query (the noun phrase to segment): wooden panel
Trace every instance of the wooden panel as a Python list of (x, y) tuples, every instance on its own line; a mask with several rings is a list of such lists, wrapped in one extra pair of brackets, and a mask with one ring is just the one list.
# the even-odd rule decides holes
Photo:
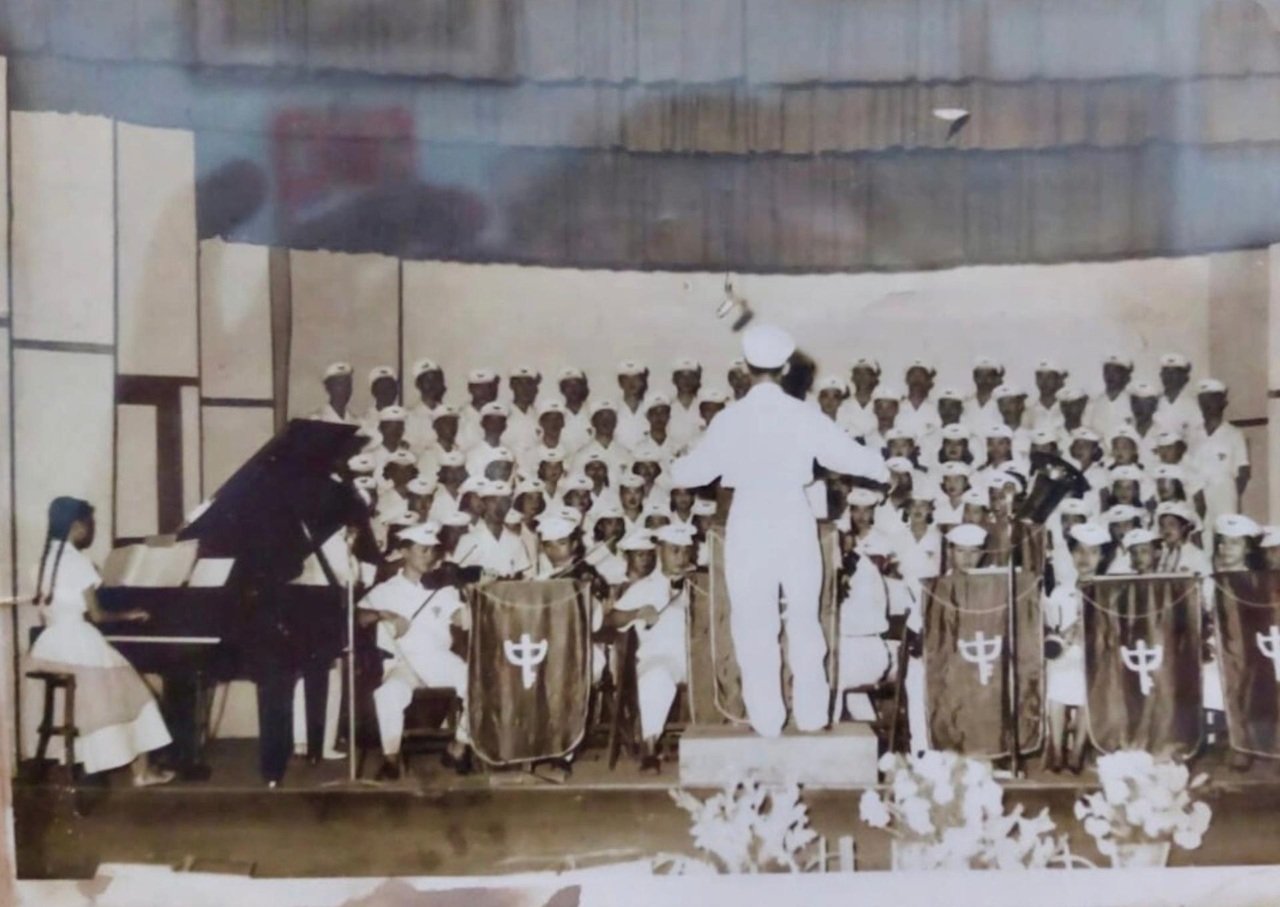
[(112, 123), (104, 118), (62, 114), (16, 112), (11, 115), (12, 271), (14, 334), (17, 338), (111, 344), (114, 340), (114, 165)]
[(269, 248), (214, 239), (203, 241), (200, 246), (201, 392), (207, 397), (269, 399), (273, 397), (272, 359), (268, 261)]
[(121, 123), (117, 128), (117, 224), (119, 321), (118, 366), (120, 373), (195, 377), (198, 373), (194, 135), (187, 131), (136, 127)]

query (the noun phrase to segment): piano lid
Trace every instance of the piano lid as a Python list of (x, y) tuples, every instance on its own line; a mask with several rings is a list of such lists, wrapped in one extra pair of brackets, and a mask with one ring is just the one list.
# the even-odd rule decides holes
[(179, 540), (199, 539), (203, 557), (229, 557), (267, 563), (289, 575), (295, 575), (308, 555), (346, 522), (359, 498), (350, 482), (335, 482), (332, 477), (336, 467), (364, 446), (356, 426), (295, 419), (244, 463), (214, 494), (209, 505), (178, 533)]

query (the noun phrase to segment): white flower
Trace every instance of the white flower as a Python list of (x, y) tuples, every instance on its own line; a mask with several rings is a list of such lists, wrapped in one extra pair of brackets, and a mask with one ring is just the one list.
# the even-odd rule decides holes
[(1101, 839), (1106, 837), (1110, 832), (1111, 828), (1110, 823), (1103, 819), (1095, 817), (1090, 817), (1084, 821), (1084, 826), (1085, 830), (1088, 834), (1096, 839)]
[(939, 750), (927, 750), (915, 760), (915, 769), (922, 778), (936, 785), (947, 782), (949, 774), (949, 765)]
[(930, 816), (929, 804), (922, 799), (912, 798), (901, 805), (902, 811), (909, 828), (918, 835), (926, 835), (934, 832), (934, 826)]
[(868, 790), (863, 793), (859, 806), (860, 817), (863, 822), (875, 828), (884, 828), (888, 826), (891, 816), (888, 809), (878, 795), (873, 790)]
[(892, 752), (887, 752), (878, 760), (878, 767), (881, 772), (887, 774), (894, 770), (899, 766), (899, 756)]
[(991, 812), (1000, 812), (1003, 804), (1003, 790), (998, 783), (992, 780), (985, 783), (979, 788), (982, 805), (987, 810)]
[(919, 791), (919, 787), (913, 778), (908, 773), (899, 773), (894, 777), (892, 785), (892, 790), (895, 801), (901, 802), (916, 796)]
[(966, 824), (975, 824), (980, 823), (983, 815), (983, 791), (978, 788), (971, 787), (965, 791), (962, 806), (962, 813)]
[(1108, 838), (1098, 839), (1096, 844), (1098, 851), (1105, 856), (1114, 856), (1117, 852), (1117, 846), (1114, 840)]
[(1116, 806), (1122, 805), (1129, 796), (1129, 786), (1123, 779), (1116, 777), (1103, 778), (1103, 793), (1106, 800), (1109, 804)]
[(1073, 809), (1076, 820), (1083, 820), (1089, 811), (1089, 807), (1083, 798), (1075, 801)]
[(1179, 847), (1183, 849), (1189, 850), (1198, 848), (1202, 841), (1202, 835), (1195, 832), (1189, 829), (1180, 829), (1174, 833), (1173, 842)]
[(950, 782), (945, 782), (935, 786), (933, 794), (934, 800), (939, 806), (946, 806), (953, 802), (955, 798), (955, 788)]
[(1212, 815), (1212, 811), (1208, 804), (1201, 802), (1197, 802), (1191, 807), (1190, 820), (1191, 826), (1197, 833), (1202, 834), (1208, 829)]

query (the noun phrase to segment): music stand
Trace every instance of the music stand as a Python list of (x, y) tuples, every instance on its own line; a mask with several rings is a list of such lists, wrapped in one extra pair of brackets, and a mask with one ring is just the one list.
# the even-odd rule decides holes
[(1051, 454), (1032, 453), (1030, 457), (1031, 479), (1025, 495), (1012, 512), (1009, 535), (1009, 558), (1006, 576), (1009, 607), (1007, 625), (1009, 644), (1009, 708), (1004, 717), (1009, 723), (1007, 730), (1011, 744), (1011, 771), (1015, 778), (1023, 776), (1020, 730), (1019, 658), (1016, 571), (1021, 560), (1023, 538), (1020, 527), (1027, 523), (1043, 527), (1064, 498), (1073, 492), (1081, 493), (1089, 487), (1084, 475), (1073, 463)]

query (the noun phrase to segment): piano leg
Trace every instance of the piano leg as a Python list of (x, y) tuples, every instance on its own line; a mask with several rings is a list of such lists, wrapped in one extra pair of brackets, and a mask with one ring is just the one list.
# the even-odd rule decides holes
[(209, 710), (208, 684), (202, 672), (166, 677), (164, 687), (168, 726), (173, 740), (174, 768), (184, 780), (207, 780), (212, 772), (204, 760)]

